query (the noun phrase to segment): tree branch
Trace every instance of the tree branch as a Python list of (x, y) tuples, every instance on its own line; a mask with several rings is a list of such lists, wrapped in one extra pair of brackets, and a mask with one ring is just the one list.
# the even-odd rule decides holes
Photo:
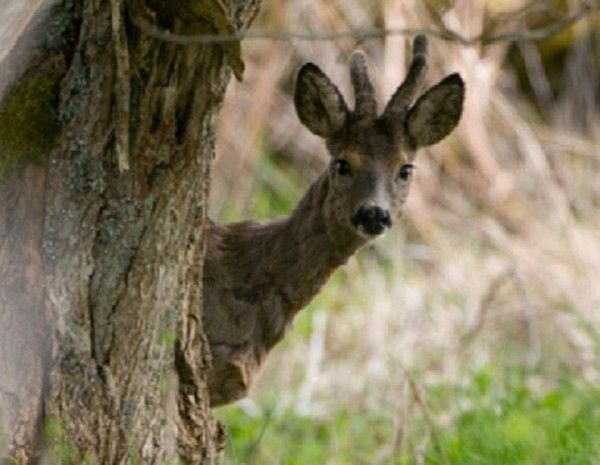
[(600, 9), (600, 0), (583, 0), (579, 9), (573, 13), (565, 16), (544, 27), (519, 31), (513, 31), (489, 35), (485, 32), (471, 37), (466, 37), (448, 28), (439, 29), (435, 28), (361, 28), (341, 31), (319, 32), (287, 31), (267, 31), (263, 30), (239, 31), (233, 34), (207, 34), (195, 35), (177, 34), (162, 28), (135, 14), (130, 11), (131, 21), (145, 34), (159, 40), (181, 45), (215, 44), (233, 42), (243, 40), (248, 41), (252, 40), (283, 41), (291, 42), (296, 41), (330, 41), (347, 38), (353, 38), (360, 41), (391, 36), (414, 35), (423, 34), (446, 41), (456, 42), (464, 46), (487, 45), (499, 42), (506, 42), (539, 40), (549, 37), (558, 33), (589, 15), (592, 11)]

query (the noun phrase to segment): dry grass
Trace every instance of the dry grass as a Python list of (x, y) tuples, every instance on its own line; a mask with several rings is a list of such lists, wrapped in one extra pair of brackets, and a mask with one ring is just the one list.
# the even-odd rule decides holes
[[(459, 383), (473, 370), (487, 364), (538, 367), (541, 374), (529, 381), (537, 389), (553, 384), (553, 375), (565, 369), (590, 382), (600, 383), (600, 187), (600, 36), (590, 33), (599, 20), (596, 13), (560, 35), (539, 43), (506, 44), (469, 48), (435, 39), (431, 44), (430, 84), (449, 72), (460, 71), (467, 84), (466, 110), (458, 130), (441, 144), (420, 153), (416, 178), (401, 226), (350, 261), (305, 314), (289, 338), (274, 354), (252, 398), (260, 403), (276, 399), (275, 406), (317, 415), (349, 405), (380, 411), (397, 411), (406, 380), (405, 371), (417, 373), (416, 384)], [(213, 184), (213, 216), (247, 218), (252, 212), (253, 200), (267, 181), (269, 188), (288, 192), (290, 177), (306, 186), (328, 159), (321, 141), (302, 128), (295, 115), (290, 94), (295, 70), (303, 61), (316, 61), (350, 96), (346, 64), (349, 53), (358, 45), (366, 51), (382, 105), (404, 76), (407, 46), (404, 38), (390, 37), (358, 44), (349, 39), (321, 43), (248, 42), (243, 45), (247, 69), (244, 82), (231, 84), (220, 118), (218, 155)], [(337, 30), (358, 27), (423, 27), (437, 20), (467, 36), (478, 34), (488, 23), (488, 16), (525, 7), (525, 0), (430, 2), (447, 7), (437, 10), (417, 1), (317, 1), (296, 0), (283, 3), (266, 2), (256, 28), (282, 30)], [(255, 174), (266, 151), (280, 171), (268, 180)]]

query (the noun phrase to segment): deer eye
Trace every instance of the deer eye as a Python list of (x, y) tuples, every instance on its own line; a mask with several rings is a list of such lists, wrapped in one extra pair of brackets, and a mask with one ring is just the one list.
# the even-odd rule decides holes
[(350, 165), (346, 160), (342, 159), (337, 159), (335, 163), (336, 172), (341, 175), (344, 176), (350, 175), (352, 172)]
[(403, 181), (408, 181), (410, 178), (414, 169), (415, 168), (413, 164), (405, 164), (400, 167), (400, 168), (397, 175), (397, 178)]

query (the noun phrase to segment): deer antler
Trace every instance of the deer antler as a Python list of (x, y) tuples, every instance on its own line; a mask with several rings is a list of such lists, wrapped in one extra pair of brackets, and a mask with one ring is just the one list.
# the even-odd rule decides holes
[(415, 38), (413, 45), (413, 57), (408, 72), (404, 81), (398, 88), (387, 105), (381, 118), (393, 126), (402, 124), (411, 104), (424, 81), (426, 71), (427, 39), (425, 35), (420, 35)]
[(357, 119), (370, 119), (376, 117), (377, 107), (376, 100), (374, 94), (374, 89), (369, 79), (365, 56), (363, 52), (357, 51), (352, 56), (350, 62), (350, 76), (352, 84), (354, 88), (355, 96), (355, 105), (354, 114)]

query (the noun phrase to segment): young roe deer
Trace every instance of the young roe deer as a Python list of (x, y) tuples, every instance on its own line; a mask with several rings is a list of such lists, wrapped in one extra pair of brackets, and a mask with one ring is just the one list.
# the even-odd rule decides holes
[(412, 104), (425, 78), (427, 42), (425, 36), (418, 36), (413, 43), (413, 57), (406, 78), (391, 98), (382, 115), (378, 116), (373, 87), (369, 79), (364, 55), (357, 51), (350, 60), (350, 75), (355, 94), (355, 109), (351, 111), (337, 88), (317, 66), (311, 63), (305, 64), (298, 72), (294, 100), (299, 119), (312, 132), (325, 140), (331, 159), (328, 168), (313, 184), (290, 216), (263, 224), (248, 222), (224, 225), (209, 224), (204, 273), (204, 322), (211, 349), (213, 364), (209, 379), (210, 400), (213, 406), (229, 403), (245, 396), (266, 355), (283, 337), (286, 327), (294, 317), (317, 293), (335, 269), (344, 263), (359, 248), (391, 226), (399, 217), (409, 190), (416, 149), (441, 141), (452, 131), (460, 119), (464, 96), (464, 84), (459, 74), (451, 74), (426, 92)]

